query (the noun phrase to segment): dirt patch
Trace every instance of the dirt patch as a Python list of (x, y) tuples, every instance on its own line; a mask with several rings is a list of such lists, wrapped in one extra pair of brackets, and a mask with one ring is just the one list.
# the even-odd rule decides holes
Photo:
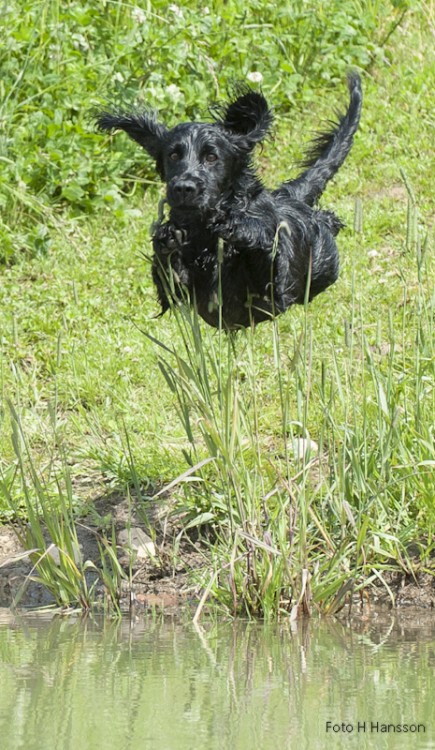
[(405, 185), (401, 184), (394, 184), (390, 186), (386, 187), (379, 190), (373, 190), (368, 193), (368, 197), (374, 200), (378, 200), (388, 199), (392, 201), (402, 202), (405, 203), (408, 198), (408, 193)]
[[(101, 564), (99, 545), (103, 538), (111, 538), (113, 522), (117, 543), (116, 550), (118, 560), (126, 574), (126, 579), (121, 581), (121, 593), (120, 606), (122, 611), (150, 608), (169, 610), (178, 608), (198, 601), (199, 592), (192, 573), (199, 571), (207, 564), (205, 545), (178, 533), (179, 529), (170, 519), (167, 512), (161, 505), (147, 510), (147, 524), (125, 499), (115, 493), (94, 502), (92, 514), (76, 524), (80, 550), (79, 555), (83, 561), (91, 560), (98, 568)], [(32, 564), (17, 536), (17, 529), (10, 525), (0, 527), (0, 608), (11, 607), (18, 600), (18, 607), (29, 608), (46, 606), (54, 602), (53, 598), (43, 586), (33, 580), (34, 573)], [(104, 585), (97, 583), (97, 598), (104, 599)], [(59, 555), (55, 548), (51, 554), (55, 560)], [(150, 534), (150, 521), (153, 529), (151, 540)], [(88, 582), (92, 584), (92, 572)], [(93, 578), (99, 578), (94, 572)]]
[[(201, 594), (200, 586), (196, 582), (210, 566), (206, 546), (184, 535), (180, 535), (178, 526), (170, 518), (167, 507), (157, 505), (147, 510), (147, 524), (136, 510), (117, 493), (94, 501), (92, 514), (77, 525), (81, 557), (100, 566), (100, 553), (98, 545), (104, 535), (109, 536), (107, 524), (113, 522), (117, 540), (117, 557), (126, 574), (126, 579), (121, 582), (120, 610), (134, 612), (152, 608), (172, 613), (197, 605)], [(42, 585), (32, 580), (32, 565), (12, 526), (2, 526), (0, 530), (0, 608), (10, 608), (18, 597), (20, 607), (34, 608), (53, 604), (53, 598)], [(384, 584), (373, 586), (352, 597), (352, 609), (369, 613), (371, 607), (390, 607), (429, 609), (435, 608), (435, 575), (429, 574), (427, 565), (425, 571), (418, 572), (413, 576), (400, 571), (383, 573)], [(98, 596), (104, 598), (104, 588), (100, 582), (97, 586)], [(150, 522), (154, 531), (150, 538)], [(348, 602), (343, 611), (350, 609)], [(417, 558), (414, 566), (418, 570)]]
[(425, 572), (417, 572), (414, 577), (400, 572), (388, 574), (386, 580), (389, 590), (385, 587), (381, 587), (377, 586), (374, 590), (373, 600), (377, 603), (386, 604), (392, 604), (394, 598), (394, 602), (397, 607), (415, 607), (429, 609), (435, 607), (435, 575)]

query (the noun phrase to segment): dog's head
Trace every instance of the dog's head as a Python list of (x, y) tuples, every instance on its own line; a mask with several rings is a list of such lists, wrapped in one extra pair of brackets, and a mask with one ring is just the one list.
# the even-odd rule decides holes
[(219, 199), (231, 186), (236, 178), (249, 164), (251, 154), (256, 144), (264, 139), (272, 123), (272, 114), (263, 95), (246, 88), (238, 90), (236, 98), (231, 103), (214, 108), (214, 123), (183, 123), (169, 129), (158, 121), (154, 113), (148, 111), (127, 113), (119, 110), (100, 112), (96, 118), (98, 127), (103, 130), (122, 129), (155, 159), (157, 171), (167, 185), (167, 197), (170, 207), (203, 212), (211, 210)]

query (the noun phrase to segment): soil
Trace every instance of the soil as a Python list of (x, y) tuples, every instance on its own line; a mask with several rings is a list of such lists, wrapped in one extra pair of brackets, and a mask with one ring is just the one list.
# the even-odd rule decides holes
[[(152, 608), (170, 612), (198, 602), (200, 593), (193, 580), (192, 572), (198, 571), (207, 564), (205, 549), (198, 542), (183, 535), (179, 536), (179, 529), (170, 519), (167, 506), (158, 505), (148, 513), (148, 519), (152, 524), (156, 539), (150, 540), (147, 526), (126, 500), (117, 493), (94, 501), (92, 514), (76, 524), (81, 558), (85, 561), (89, 560), (99, 567), (101, 558), (98, 544), (104, 536), (111, 538), (113, 521), (117, 542), (117, 557), (128, 578), (121, 581), (121, 595), (119, 606), (123, 612)], [(53, 598), (44, 586), (34, 580), (33, 566), (18, 537), (19, 528), (12, 525), (0, 526), (0, 607), (39, 608), (55, 603)], [(104, 586), (98, 581), (96, 598), (103, 600), (105, 595)], [(140, 534), (140, 541), (149, 543), (139, 546), (134, 543)], [(125, 541), (126, 537), (132, 539), (130, 547)], [(92, 584), (92, 572), (88, 582)], [(59, 556), (55, 549), (53, 556)]]
[[(180, 533), (178, 527), (170, 518), (168, 507), (156, 506), (148, 517), (154, 529), (153, 541), (147, 535), (149, 530), (125, 499), (114, 493), (94, 501), (92, 514), (76, 526), (82, 559), (100, 564), (99, 540), (104, 532), (104, 521), (113, 520), (117, 539), (117, 558), (128, 575), (131, 566), (131, 576), (121, 582), (120, 611), (134, 613), (155, 608), (171, 615), (197, 606), (202, 593), (196, 580), (210, 567), (206, 546)], [(33, 580), (33, 566), (19, 540), (14, 525), (0, 526), (0, 608), (40, 608), (54, 603), (51, 595), (41, 584)], [(399, 571), (382, 574), (389, 590), (383, 585), (371, 587), (352, 599), (352, 607), (369, 611), (371, 607), (395, 606), (399, 608), (418, 608), (427, 610), (435, 608), (435, 575), (422, 571), (411, 575)], [(149, 543), (134, 551), (123, 542), (127, 534), (130, 539), (135, 535)], [(100, 598), (104, 599), (104, 586), (98, 582), (97, 591)], [(349, 609), (349, 600), (344, 609)]]

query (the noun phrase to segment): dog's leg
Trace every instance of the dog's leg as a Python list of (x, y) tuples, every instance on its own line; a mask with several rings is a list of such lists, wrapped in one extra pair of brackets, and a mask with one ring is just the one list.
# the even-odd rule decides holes
[(185, 243), (185, 234), (183, 230), (176, 229), (169, 221), (156, 227), (153, 237), (154, 254), (152, 268), (152, 275), (157, 291), (158, 297), (162, 310), (162, 314), (169, 308), (170, 304), (169, 300), (185, 300), (192, 289), (191, 273), (183, 258), (183, 247)]
[(269, 299), (271, 310), (277, 314), (284, 311), (289, 305), (297, 301), (300, 295), (300, 288), (304, 288), (304, 283), (306, 263), (294, 263), (292, 229), (286, 222), (280, 222), (272, 205), (267, 205), (262, 212), (258, 209), (257, 216), (231, 210), (223, 220), (222, 214), (214, 224), (214, 229), (226, 244), (226, 255), (233, 249), (242, 257), (245, 270), (245, 277), (244, 281), (254, 298)]
[(243, 249), (257, 249), (270, 250), (272, 246), (279, 221), (273, 201), (269, 195), (264, 193), (261, 201), (253, 201), (247, 207), (246, 199), (240, 200), (235, 199), (231, 202), (227, 200), (216, 207), (209, 222), (209, 226), (212, 231), (225, 241)]
[[(260, 292), (261, 286), (266, 287), (266, 292), (276, 313), (282, 312), (293, 304), (303, 304), (306, 298), (311, 299), (336, 281), (338, 275), (339, 259), (334, 237), (341, 225), (334, 215), (323, 212), (313, 212), (310, 208), (295, 204), (290, 211), (282, 211), (280, 221), (272, 205), (265, 205), (262, 217), (232, 212), (227, 217), (226, 222), (215, 223), (215, 227), (221, 236), (225, 237), (226, 242), (230, 242), (243, 257), (249, 276), (249, 285), (252, 291)], [(311, 285), (307, 291), (307, 283)]]

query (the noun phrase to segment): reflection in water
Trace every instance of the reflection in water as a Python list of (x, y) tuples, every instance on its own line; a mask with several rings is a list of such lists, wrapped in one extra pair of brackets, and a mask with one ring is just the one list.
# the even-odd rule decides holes
[(402, 620), (390, 614), (349, 625), (336, 620), (299, 622), (297, 626), (207, 622), (200, 628), (157, 618), (129, 621), (18, 618), (0, 625), (0, 746), (6, 750), (60, 750), (137, 749), (182, 750), (194, 748), (229, 750), (292, 748), (315, 750), (322, 748), (435, 748), (435, 720), (433, 708), (435, 689), (435, 621), (418, 615)]

